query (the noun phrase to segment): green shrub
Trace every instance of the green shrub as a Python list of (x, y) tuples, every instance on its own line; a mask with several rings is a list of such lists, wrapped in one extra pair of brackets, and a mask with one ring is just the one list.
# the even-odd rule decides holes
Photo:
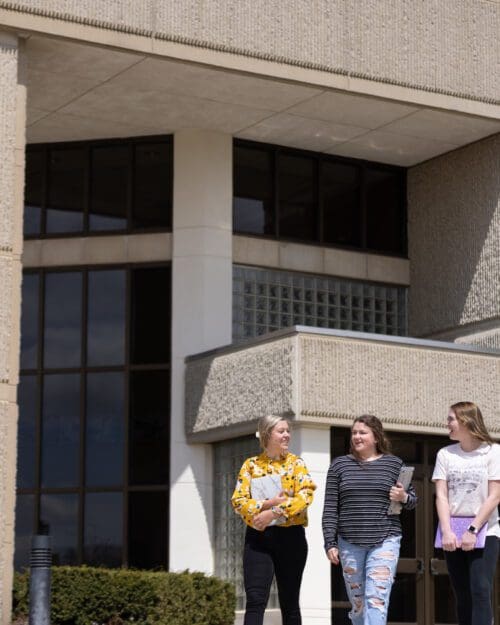
[[(136, 625), (232, 625), (234, 621), (235, 595), (233, 584), (199, 573), (177, 573), (83, 567), (52, 567), (51, 625), (123, 625), (132, 623)], [(29, 613), (28, 594), (29, 577), (27, 572), (14, 576), (14, 618), (21, 619)]]

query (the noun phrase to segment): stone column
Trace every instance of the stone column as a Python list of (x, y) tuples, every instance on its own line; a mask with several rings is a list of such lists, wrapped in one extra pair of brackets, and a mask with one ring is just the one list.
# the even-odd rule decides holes
[(16, 390), (19, 372), (21, 260), (22, 244), (22, 229), (26, 111), (26, 88), (23, 47), (23, 42), (11, 33), (0, 31), (0, 610), (3, 624), (10, 623), (13, 564), (17, 423)]
[(190, 569), (213, 573), (213, 534), (212, 455), (210, 445), (188, 445), (185, 438), (184, 419), (184, 357), (231, 343), (232, 326), (232, 136), (210, 131), (187, 129), (174, 134), (174, 197), (172, 277), (171, 485), (170, 506), (170, 570)]
[(303, 458), (317, 487), (313, 503), (308, 511), (309, 523), (306, 532), (309, 549), (307, 563), (305, 568), (301, 590), (301, 608), (303, 622), (309, 625), (331, 625), (331, 604), (330, 565), (324, 552), (321, 520), (323, 507), (326, 477), (331, 458), (330, 449), (330, 428), (326, 426), (318, 427), (301, 425), (293, 428), (291, 450)]

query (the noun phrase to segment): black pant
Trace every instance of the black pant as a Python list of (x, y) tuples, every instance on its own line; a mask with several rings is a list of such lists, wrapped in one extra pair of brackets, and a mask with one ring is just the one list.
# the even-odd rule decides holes
[(245, 541), (243, 565), (244, 573), (244, 583), (246, 595), (246, 607), (244, 625), (262, 625), (266, 606), (268, 601), (273, 575), (276, 576), (283, 625), (301, 625), (301, 617), (299, 605), (299, 599), (300, 587), (308, 549), (303, 526), (281, 527), (273, 526), (266, 528), (262, 533), (247, 526)]
[(488, 536), (484, 549), (475, 549), (471, 551), (463, 551), (459, 549), (453, 552), (444, 552), (450, 577), (456, 600), (457, 612), (459, 625), (491, 625), (493, 621), (493, 615), (491, 599), (496, 565), (498, 557), (500, 540), (494, 536)]

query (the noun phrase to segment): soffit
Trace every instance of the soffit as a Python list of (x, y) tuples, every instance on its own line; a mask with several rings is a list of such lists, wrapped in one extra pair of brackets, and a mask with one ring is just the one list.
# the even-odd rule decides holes
[(195, 127), (231, 134), (237, 137), (404, 166), (410, 166), (500, 131), (500, 120), (438, 110), (396, 101), (336, 91), (188, 63), (32, 35), (27, 41), (28, 73), (28, 142), (48, 142), (172, 133), (182, 128)]

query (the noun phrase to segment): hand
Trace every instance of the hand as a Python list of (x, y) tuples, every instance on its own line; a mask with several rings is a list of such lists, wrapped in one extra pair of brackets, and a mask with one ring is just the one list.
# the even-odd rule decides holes
[(339, 564), (339, 552), (338, 548), (334, 547), (333, 547), (328, 550), (326, 555), (328, 559), (332, 564), (337, 565)]
[(398, 481), (395, 486), (391, 487), (389, 492), (389, 496), (390, 500), (402, 503), (406, 503), (408, 496), (401, 482)]
[(254, 528), (260, 531), (264, 531), (266, 528), (276, 517), (272, 510), (265, 510), (253, 516), (253, 524)]
[(461, 544), (460, 546), (463, 551), (469, 551), (474, 549), (476, 544), (477, 539), (477, 535), (471, 532), (465, 531), (461, 538)]
[(452, 531), (448, 532), (442, 532), (442, 547), (444, 551), (455, 551), (458, 547), (458, 542), (455, 534)]
[(273, 507), (274, 506), (278, 506), (286, 501), (288, 497), (287, 496), (284, 492), (280, 492), (278, 495), (271, 499), (267, 500), (269, 503), (269, 508)]

